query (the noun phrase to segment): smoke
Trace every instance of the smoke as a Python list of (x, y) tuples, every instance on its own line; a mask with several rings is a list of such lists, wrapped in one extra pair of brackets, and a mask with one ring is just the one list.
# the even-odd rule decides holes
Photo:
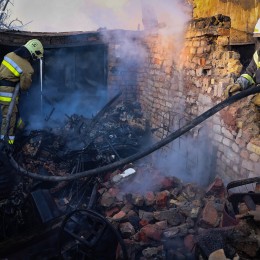
[(188, 183), (195, 183), (201, 186), (206, 186), (214, 179), (214, 173), (212, 170), (214, 167), (216, 155), (214, 155), (214, 149), (208, 137), (208, 129), (204, 126), (197, 132), (192, 133), (190, 132), (172, 142), (166, 146), (156, 151), (145, 160), (147, 163), (147, 169), (137, 173), (131, 182), (124, 183), (122, 186), (122, 190), (126, 193), (135, 193), (144, 194), (148, 191), (158, 191), (161, 185), (160, 184), (165, 177), (177, 177), (181, 182)]
[(100, 0), (73, 0), (54, 0), (50, 1), (34, 0), (35, 1), (27, 0), (20, 1), (18, 0), (13, 0), (13, 5), (8, 6), (11, 15), (10, 20), (18, 18), (26, 26), (21, 30), (30, 31), (48, 32), (89, 31), (93, 31), (99, 28), (137, 30), (138, 28), (143, 29), (142, 20), (142, 6), (149, 6), (155, 10), (155, 14), (160, 24), (165, 24), (166, 26), (163, 30), (168, 33), (179, 33), (183, 31), (183, 27), (190, 17), (191, 9), (186, 3), (186, 1), (178, 0), (116, 0), (112, 1)]
[(101, 27), (105, 27), (108, 29), (125, 29), (136, 30), (139, 23), (141, 23), (141, 12), (139, 0), (130, 1), (126, 0), (109, 1), (101, 0), (87, 0), (89, 1), (81, 0), (54, 0), (50, 1), (34, 0), (35, 1), (27, 0), (20, 1), (18, 0), (14, 0), (13, 6), (9, 6), (11, 14), (11, 19), (19, 18), (26, 26), (23, 30), (45, 32), (57, 32), (80, 31), (94, 31)]
[[(154, 15), (158, 22), (161, 34), (166, 35), (174, 35), (176, 45), (183, 40), (183, 33), (187, 22), (190, 18), (190, 7), (181, 0), (117, 0), (113, 1), (99, 0), (90, 0), (86, 1), (82, 0), (54, 0), (50, 1), (34, 0), (22, 0), (24, 1), (13, 0), (13, 7), (10, 4), (11, 18), (17, 18), (27, 25), (22, 30), (46, 32), (91, 31), (101, 28), (114, 29), (143, 30), (143, 25), (142, 8), (147, 7), (154, 10)], [(65, 113), (71, 115), (75, 113), (90, 117), (98, 111), (107, 102), (106, 87), (106, 82), (95, 82), (95, 80), (103, 76), (98, 74), (92, 79), (91, 74), (103, 70), (102, 63), (102, 58), (96, 60), (90, 53), (95, 53), (90, 49), (84, 57), (84, 50), (78, 54), (71, 48), (65, 48), (57, 51), (46, 49), (44, 59), (45, 64), (44, 71), (44, 94), (54, 103), (51, 105), (43, 99), (44, 105), (44, 111), (39, 110), (39, 103), (41, 99), (39, 91), (39, 84), (33, 79), (33, 88), (30, 92), (30, 96), (25, 103), (30, 104), (25, 107), (25, 117), (29, 118), (30, 125), (31, 129), (38, 128), (46, 122), (38, 119), (43, 119), (55, 108), (50, 122), (54, 122), (58, 123), (64, 119)], [(117, 68), (118, 72), (128, 74), (134, 66), (135, 68), (142, 63), (142, 59), (146, 57), (144, 46), (138, 45), (130, 38), (124, 37), (120, 34), (114, 34), (115, 38), (115, 42), (119, 42), (116, 59), (120, 59), (121, 63)], [(131, 74), (131, 86), (135, 86), (135, 78)], [(35, 69), (35, 74), (39, 75), (39, 71)], [(78, 62), (81, 68), (75, 66)], [(38, 108), (32, 111), (31, 107)], [(92, 63), (88, 62), (90, 59)]]
[(81, 47), (49, 49), (45, 50), (45, 56), (43, 62), (43, 85), (41, 89), (39, 77), (40, 73), (39, 64), (33, 63), (35, 72), (33, 78), (33, 84), (28, 93), (22, 96), (21, 105), (23, 117), (28, 119), (28, 123), (27, 130), (31, 129), (40, 129), (45, 127), (45, 125), (52, 129), (65, 121), (66, 117), (75, 114), (90, 118), (94, 116), (104, 106), (108, 99), (107, 94), (106, 77), (104, 67), (104, 58), (106, 55), (106, 46), (101, 46), (95, 47), (83, 46)]
[(180, 179), (185, 182), (191, 182), (196, 183), (202, 186), (208, 185), (211, 180), (213, 176), (212, 169), (213, 169), (214, 161), (215, 156), (213, 155), (214, 151), (213, 147), (209, 139), (208, 135), (208, 131), (206, 126), (202, 127), (198, 133), (190, 133), (183, 136), (174, 141), (168, 148), (168, 150), (164, 151), (158, 151), (159, 157), (161, 159), (156, 162), (156, 166), (160, 171), (164, 173), (164, 176), (174, 176)]

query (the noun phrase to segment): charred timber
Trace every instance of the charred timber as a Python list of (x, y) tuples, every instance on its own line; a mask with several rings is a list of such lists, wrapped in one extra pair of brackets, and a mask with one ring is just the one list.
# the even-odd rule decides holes
[[(111, 105), (122, 95), (122, 92), (119, 93), (114, 97), (101, 109), (91, 121), (89, 125), (88, 125), (86, 130), (84, 131), (88, 133), (89, 132), (93, 129), (99, 120), (104, 114)], [(85, 148), (88, 146), (91, 140), (84, 140)]]
[(30, 172), (20, 166), (15, 160), (11, 154), (9, 154), (9, 158), (10, 162), (17, 171), (19, 173), (25, 176), (43, 181), (49, 181), (53, 182), (64, 181), (69, 181), (90, 176), (96, 175), (117, 169), (120, 167), (132, 162), (140, 159), (148, 155), (166, 145), (184, 134), (204, 121), (224, 108), (248, 96), (253, 94), (260, 93), (260, 86), (257, 85), (228, 98), (200, 115), (187, 124), (160, 141), (152, 145), (144, 150), (133, 155), (111, 164), (98, 168), (90, 170), (77, 173), (73, 175), (63, 176), (40, 176), (36, 173)]

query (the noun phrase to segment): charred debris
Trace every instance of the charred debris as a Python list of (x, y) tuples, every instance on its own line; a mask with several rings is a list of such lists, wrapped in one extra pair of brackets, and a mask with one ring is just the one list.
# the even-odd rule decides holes
[[(174, 176), (174, 165), (169, 175), (156, 168), (156, 157), (144, 157), (182, 135), (221, 109), (259, 89), (257, 86), (254, 90), (249, 90), (231, 97), (215, 106), (159, 142), (146, 147), (152, 140), (150, 136), (152, 130), (142, 114), (139, 103), (124, 99), (120, 93), (109, 102), (93, 118), (86, 118), (81, 115), (65, 115), (64, 124), (56, 128), (30, 132), (27, 136), (20, 136), (12, 150), (8, 149), (3, 144), (1, 152), (0, 198), (0, 257), (10, 259), (205, 259), (212, 248), (227, 245), (224, 249), (227, 256), (231, 258), (238, 254), (243, 259), (259, 259), (260, 252), (259, 241), (259, 221), (248, 213), (253, 209), (259, 215), (259, 178), (236, 182), (230, 185), (226, 189), (221, 179), (216, 178), (208, 188), (189, 183), (184, 183)], [(116, 169), (83, 176), (79, 173), (105, 168), (113, 164), (123, 166)], [(229, 193), (229, 189), (252, 184), (249, 189)], [(219, 236), (226, 241), (224, 245), (217, 243)], [(144, 188), (148, 183), (152, 184), (149, 191)], [(128, 161), (127, 158), (134, 159), (132, 163), (119, 163)], [(74, 175), (81, 178), (67, 178)], [(45, 181), (52, 178), (56, 181)], [(26, 172), (33, 173), (26, 176)]]
[(70, 172), (71, 174), (96, 168), (109, 164), (136, 153), (144, 143), (144, 137), (149, 133), (147, 122), (142, 118), (141, 109), (138, 103), (128, 102), (118, 98), (122, 94), (118, 94), (101, 110), (91, 119), (86, 118), (81, 115), (74, 114), (70, 116), (66, 115), (64, 125), (48, 131), (34, 131), (20, 141), (15, 155), (18, 163), (22, 163), (28, 171), (37, 172), (44, 175), (51, 175), (62, 176)]
[[(36, 257), (54, 257), (60, 252), (62, 256), (66, 255), (66, 248), (62, 251), (57, 251), (58, 245), (57, 231), (63, 229), (65, 218), (70, 219), (69, 215), (75, 213), (73, 220), (77, 228), (92, 227), (87, 231), (93, 234), (83, 243), (94, 252), (88, 254), (94, 254), (105, 244), (98, 241), (106, 239), (112, 234), (115, 238), (111, 244), (117, 245), (117, 241), (121, 241), (121, 237), (111, 224), (101, 215), (101, 211), (96, 208), (97, 190), (104, 181), (105, 175), (100, 175), (83, 178), (72, 181), (48, 182), (43, 182), (33, 178), (29, 178), (19, 173), (19, 167), (42, 176), (60, 176), (71, 175), (110, 164), (135, 153), (141, 149), (149, 138), (149, 127), (141, 112), (141, 108), (138, 102), (129, 101), (122, 97), (121, 92), (112, 99), (92, 118), (86, 118), (80, 114), (64, 115), (64, 123), (56, 128), (30, 131), (27, 135), (22, 135), (17, 138), (14, 148), (7, 148), (2, 143), (0, 171), (0, 220), (1, 224), (0, 233), (0, 257), (17, 257), (17, 253), (21, 258), (32, 259)], [(15, 167), (10, 163), (9, 157), (10, 153), (19, 166)], [(72, 235), (74, 228), (69, 229), (67, 235)], [(112, 250), (112, 255), (109, 259), (113, 259), (115, 250)], [(76, 213), (79, 209), (87, 210), (82, 212)], [(51, 243), (46, 246), (46, 239)], [(105, 247), (105, 252), (110, 252)], [(96, 211), (88, 211), (94, 208)]]

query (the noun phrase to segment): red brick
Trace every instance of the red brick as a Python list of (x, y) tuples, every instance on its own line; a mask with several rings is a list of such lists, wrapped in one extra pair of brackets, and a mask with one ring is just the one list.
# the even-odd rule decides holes
[(144, 197), (145, 200), (145, 204), (148, 206), (153, 205), (155, 202), (155, 196), (153, 192), (147, 192)]
[(224, 109), (221, 111), (220, 112), (222, 118), (224, 122), (230, 129), (235, 130), (237, 128), (236, 124), (237, 112), (237, 108), (235, 107), (231, 107), (233, 108)]
[(156, 204), (158, 208), (164, 208), (166, 207), (169, 194), (169, 192), (167, 191), (164, 191), (160, 192), (156, 194), (156, 199), (155, 197)]
[(218, 178), (216, 178), (212, 184), (208, 187), (206, 194), (209, 195), (214, 195), (216, 197), (221, 198), (225, 198), (226, 190), (224, 183), (223, 183), (222, 179)]
[(145, 226), (149, 224), (149, 222), (147, 220), (143, 219), (142, 218), (139, 222), (140, 226), (144, 227)]
[(214, 206), (212, 202), (210, 201), (209, 201), (204, 208), (202, 214), (202, 219), (200, 221), (201, 226), (208, 228), (212, 227), (216, 227), (218, 223), (219, 220), (217, 211)]
[(117, 220), (124, 218), (126, 215), (126, 213), (122, 211), (119, 212), (112, 217), (112, 219)]
[(116, 197), (119, 192), (119, 189), (117, 188), (113, 188), (113, 187), (108, 190), (108, 191), (110, 195)]
[(115, 207), (111, 209), (106, 211), (105, 213), (107, 217), (110, 217), (119, 212), (121, 210), (117, 207)]
[(147, 238), (154, 240), (159, 241), (161, 240), (162, 232), (162, 231), (157, 225), (153, 225), (149, 224), (145, 226), (140, 230), (141, 236), (144, 240), (147, 240)]

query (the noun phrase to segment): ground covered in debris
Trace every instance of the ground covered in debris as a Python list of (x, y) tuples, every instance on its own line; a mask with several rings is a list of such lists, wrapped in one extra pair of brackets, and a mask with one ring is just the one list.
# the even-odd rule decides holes
[[(151, 155), (112, 171), (87, 177), (66, 181), (53, 182), (30, 178), (17, 174), (20, 169), (5, 163), (1, 165), (2, 177), (8, 170), (8, 177), (0, 179), (2, 188), (0, 206), (0, 257), (25, 257), (29, 259), (43, 258), (50, 259), (61, 257), (66, 259), (188, 259), (207, 258), (212, 251), (223, 247), (227, 257), (232, 258), (237, 254), (243, 259), (259, 259), (260, 254), (259, 245), (260, 237), (257, 217), (249, 212), (259, 213), (259, 192), (258, 179), (247, 180), (246, 184), (251, 184), (250, 190), (239, 192), (227, 189), (220, 178), (216, 178), (207, 188), (194, 183), (186, 183), (174, 176), (174, 168), (167, 174), (156, 167), (156, 155)], [(41, 176), (67, 176), (108, 165), (138, 152), (150, 141), (150, 132), (146, 121), (142, 116), (139, 104), (120, 100), (112, 106), (107, 106), (91, 119), (78, 115), (67, 116), (63, 125), (57, 128), (34, 131), (25, 136), (21, 136), (12, 154), (20, 167)], [(238, 181), (232, 188), (243, 185)]]
[(78, 172), (102, 166), (119, 160), (137, 152), (145, 143), (145, 138), (149, 136), (147, 121), (141, 116), (139, 103), (121, 101), (111, 107), (106, 107), (94, 117), (89, 119), (77, 114), (67, 116), (64, 125), (59, 127), (42, 131), (33, 131), (27, 136), (22, 138), (16, 150), (16, 157), (19, 163), (23, 164), (28, 170), (42, 174), (63, 175), (71, 171)]
[[(142, 164), (134, 167), (136, 174), (123, 178), (117, 178), (123, 174), (117, 171), (110, 175), (109, 179), (99, 191), (101, 195), (100, 204), (107, 218), (119, 228), (126, 244), (130, 259), (196, 259), (200, 256), (207, 257), (212, 248), (218, 249), (224, 247), (227, 258), (232, 258), (237, 254), (243, 259), (257, 259), (259, 255), (259, 225), (247, 214), (249, 210), (243, 200), (238, 200), (233, 206), (229, 204), (227, 191), (221, 179), (216, 178), (214, 182), (206, 188), (192, 183), (183, 183), (180, 179), (173, 177), (161, 177), (165, 175), (149, 164)], [(154, 185), (152, 189), (144, 191), (143, 187), (144, 174)], [(220, 235), (225, 242), (218, 245), (217, 240)], [(234, 215), (234, 208), (237, 213)]]

